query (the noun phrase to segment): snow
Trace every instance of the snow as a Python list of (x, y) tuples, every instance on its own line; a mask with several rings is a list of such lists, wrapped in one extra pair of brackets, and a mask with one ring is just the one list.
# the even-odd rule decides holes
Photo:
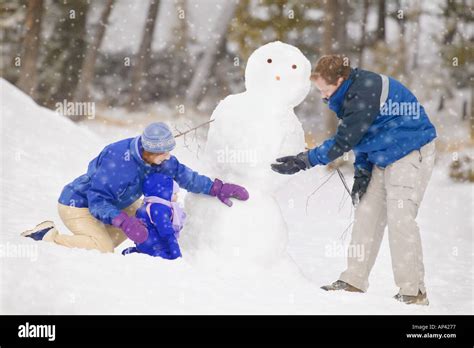
[(307, 95), (310, 89), (310, 79), (311, 65), (307, 59), (296, 47), (277, 41), (262, 46), (253, 52), (248, 61), (245, 72), (246, 92), (228, 96), (217, 106), (210, 118), (216, 120), (210, 125), (206, 148), (210, 163), (216, 167), (216, 173), (227, 180), (239, 181), (243, 184), (257, 186), (262, 189), (274, 186), (276, 181), (281, 183), (283, 176), (276, 176), (269, 166), (276, 158), (293, 154), (303, 151), (305, 146), (303, 128), (293, 110)]
[[(0, 83), (2, 112), (1, 118), (2, 144), (0, 262), (0, 314), (7, 314), (214, 314), (219, 313), (284, 314), (472, 314), (472, 184), (453, 184), (447, 176), (446, 168), (449, 158), (440, 157), (418, 217), (422, 235), (425, 259), (426, 283), (431, 304), (427, 307), (406, 306), (391, 299), (396, 292), (392, 277), (388, 244), (385, 240), (371, 276), (371, 286), (367, 294), (329, 293), (319, 290), (320, 286), (336, 279), (345, 266), (344, 256), (339, 252), (339, 246), (348, 242), (349, 235), (343, 243), (339, 238), (351, 221), (351, 209), (349, 200), (342, 201), (344, 189), (335, 174), (308, 202), (308, 215), (305, 208), (308, 196), (327, 176), (326, 169), (318, 167), (293, 177), (277, 197), (289, 230), (289, 253), (301, 271), (296, 270), (288, 260), (262, 267), (228, 268), (213, 257), (196, 259), (190, 254), (171, 262), (142, 255), (121, 256), (119, 252), (129, 244), (124, 243), (114, 254), (101, 254), (95, 251), (65, 248), (20, 237), (19, 233), (46, 219), (54, 220), (62, 233), (67, 233), (56, 212), (56, 202), (62, 186), (85, 171), (88, 162), (113, 138), (132, 131), (135, 125), (125, 127), (119, 132), (115, 128), (100, 137), (91, 131), (94, 120), (87, 121), (89, 126), (78, 125), (65, 118), (38, 106), (28, 97), (2, 79)], [(205, 164), (185, 150), (181, 141), (176, 153), (188, 165), (206, 174)]]
[[(270, 169), (270, 165), (277, 158), (303, 151), (305, 146), (303, 129), (292, 109), (305, 98), (310, 88), (310, 63), (296, 47), (280, 42), (273, 42), (260, 47), (251, 54), (245, 70), (245, 81), (247, 90), (243, 93), (226, 97), (213, 112), (211, 118), (215, 121), (210, 124), (204, 155), (213, 175), (226, 182), (244, 186), (249, 191), (250, 199), (245, 202), (235, 202), (231, 210), (215, 199), (190, 195), (186, 201), (190, 219), (187, 226), (190, 238), (183, 237), (183, 249), (200, 255), (204, 249), (207, 254), (207, 247), (218, 255), (219, 262), (229, 263), (242, 269), (244, 263), (248, 263), (250, 267), (273, 264), (285, 257), (288, 237), (288, 230), (274, 195), (275, 188), (287, 181), (288, 177), (278, 175)], [(286, 267), (294, 267), (291, 261)]]
[(268, 99), (270, 104), (281, 104), (294, 107), (300, 104), (309, 93), (311, 86), (310, 80), (311, 64), (308, 60), (297, 47), (279, 41), (275, 41), (266, 44), (256, 49), (251, 55), (248, 60), (245, 72), (245, 84), (247, 91), (262, 98), (261, 103)]
[(183, 252), (190, 254), (197, 260), (214, 258), (213, 262), (221, 264), (226, 268), (240, 270), (249, 267), (253, 268), (271, 266), (286, 257), (286, 249), (288, 238), (288, 231), (277, 202), (271, 192), (265, 191), (254, 186), (246, 187), (250, 196), (249, 201), (242, 202), (235, 200), (231, 209), (214, 198), (202, 196), (188, 195), (185, 203), (188, 213), (188, 220), (186, 228), (189, 233), (182, 234), (181, 243)]

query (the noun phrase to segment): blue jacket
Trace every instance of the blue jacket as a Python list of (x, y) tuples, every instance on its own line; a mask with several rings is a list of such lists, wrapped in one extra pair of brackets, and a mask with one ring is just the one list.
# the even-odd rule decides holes
[[(151, 219), (146, 210), (146, 204), (142, 205), (136, 212), (136, 217), (142, 220), (147, 227), (148, 233), (148, 239), (141, 244), (137, 244), (135, 250), (152, 256), (158, 256), (167, 259), (175, 259), (181, 256), (181, 252), (178, 243), (172, 224), (172, 210), (168, 206), (158, 203), (150, 203), (150, 211)], [(173, 179), (161, 174), (153, 174), (148, 176), (143, 184), (143, 192), (145, 196), (156, 196), (164, 199), (170, 201), (172, 197), (173, 189)]]
[(327, 164), (348, 151), (353, 150), (356, 158), (354, 164), (355, 168), (362, 168), (371, 171), (374, 164), (383, 168), (433, 140), (436, 136), (436, 131), (425, 111), (416, 98), (408, 89), (395, 79), (364, 70), (353, 69), (348, 79), (344, 81), (328, 100), (329, 108), (335, 112), (340, 121), (335, 135), (325, 141), (319, 146), (309, 151), (309, 160), (312, 165)]
[(112, 219), (118, 215), (120, 211), (130, 205), (142, 196), (142, 186), (145, 176), (155, 173), (161, 173), (172, 178), (183, 188), (191, 192), (209, 194), (213, 181), (206, 176), (201, 175), (182, 164), (173, 156), (159, 165), (151, 165), (146, 163), (141, 156), (143, 149), (141, 145), (140, 136), (133, 138), (125, 139), (105, 147), (100, 154), (89, 163), (87, 173), (77, 178), (72, 182), (65, 186), (58, 200), (61, 204), (77, 207), (88, 207), (92, 215), (106, 224), (111, 224)]

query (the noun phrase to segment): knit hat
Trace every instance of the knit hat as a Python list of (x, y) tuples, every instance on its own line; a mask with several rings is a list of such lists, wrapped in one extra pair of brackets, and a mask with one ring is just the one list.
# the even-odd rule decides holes
[(157, 122), (151, 124), (146, 127), (141, 137), (142, 147), (147, 151), (152, 153), (156, 153), (169, 152), (175, 148), (176, 144), (174, 137), (170, 129), (165, 123), (161, 122)]

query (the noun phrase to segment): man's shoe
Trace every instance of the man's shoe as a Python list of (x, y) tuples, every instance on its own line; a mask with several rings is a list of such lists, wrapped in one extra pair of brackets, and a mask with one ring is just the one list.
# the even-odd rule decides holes
[(350, 292), (356, 292), (363, 293), (363, 291), (341, 280), (338, 280), (329, 285), (322, 286), (321, 289), (325, 290), (326, 291), (333, 291), (342, 290)]
[(400, 302), (407, 304), (425, 305), (429, 305), (429, 301), (427, 297), (427, 292), (423, 293), (419, 291), (418, 295), (414, 296), (407, 295), (403, 295), (399, 293), (394, 296), (393, 298)]
[(52, 241), (54, 238), (58, 233), (52, 221), (44, 221), (36, 226), (36, 227), (30, 230), (24, 231), (26, 232), (21, 233), (21, 236), (28, 237), (33, 239), (36, 241), (41, 241), (39, 240), (48, 241)]

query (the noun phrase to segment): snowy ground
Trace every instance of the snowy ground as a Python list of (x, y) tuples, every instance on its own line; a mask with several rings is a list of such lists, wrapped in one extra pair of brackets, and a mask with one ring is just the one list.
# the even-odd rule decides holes
[[(2, 107), (1, 124), (2, 154), (1, 160), (0, 307), (0, 314), (91, 314), (126, 313), (141, 314), (196, 313), (352, 314), (472, 314), (473, 280), (472, 259), (472, 237), (473, 185), (451, 183), (445, 170), (450, 159), (440, 156), (418, 218), (421, 230), (425, 257), (426, 283), (431, 303), (429, 307), (406, 306), (390, 298), (397, 292), (393, 281), (387, 239), (383, 244), (371, 277), (371, 286), (367, 294), (326, 293), (318, 287), (334, 280), (344, 268), (345, 262), (341, 247), (350, 240), (350, 228), (344, 241), (341, 236), (351, 221), (351, 208), (338, 177), (334, 175), (309, 201), (306, 215), (307, 197), (324, 179), (328, 173), (322, 167), (295, 176), (285, 191), (279, 192), (278, 197), (290, 231), (289, 252), (301, 271), (279, 265), (264, 269), (259, 267), (249, 270), (228, 269), (222, 264), (197, 264), (187, 257), (171, 262), (142, 255), (121, 256), (121, 246), (115, 254), (101, 254), (97, 252), (64, 248), (19, 237), (20, 232), (48, 219), (54, 220), (61, 231), (67, 233), (57, 214), (56, 203), (62, 186), (85, 171), (88, 163), (107, 143), (137, 134), (150, 119), (163, 119), (163, 115), (140, 115), (127, 127), (101, 125), (99, 121), (87, 121), (78, 125), (34, 104), (29, 98), (4, 81), (0, 80)], [(185, 148), (181, 142), (175, 154), (186, 164), (205, 173), (205, 169), (193, 152)], [(166, 119), (172, 123), (182, 124), (182, 119)]]

